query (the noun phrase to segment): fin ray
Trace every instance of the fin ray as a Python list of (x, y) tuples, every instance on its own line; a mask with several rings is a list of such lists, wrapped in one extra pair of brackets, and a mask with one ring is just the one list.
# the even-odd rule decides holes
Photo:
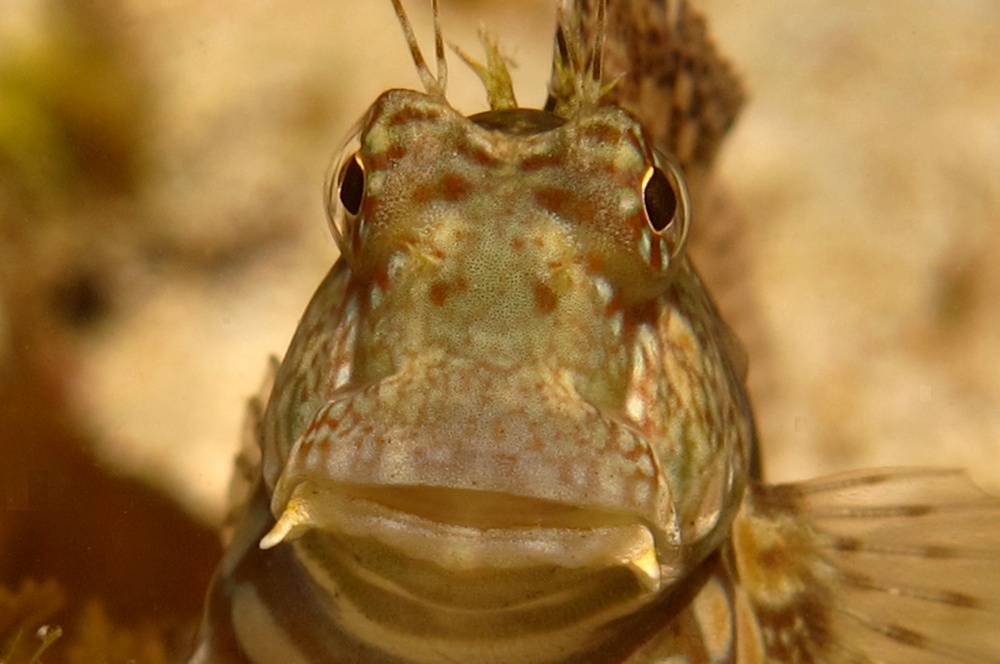
[(755, 612), (770, 658), (779, 661), (868, 662), (883, 664), (947, 662), (975, 664), (1000, 661), (1000, 500), (981, 491), (961, 472), (928, 470), (887, 470), (841, 475), (800, 484), (752, 487), (734, 526), (734, 555), (741, 579)]

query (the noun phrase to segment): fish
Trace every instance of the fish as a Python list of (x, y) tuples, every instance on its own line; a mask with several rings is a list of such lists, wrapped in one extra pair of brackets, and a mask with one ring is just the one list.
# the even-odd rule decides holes
[(436, 0), (433, 72), (399, 0), (391, 0), (424, 90), (391, 89), (381, 94), (350, 133), (328, 177), (326, 208), (340, 256), (318, 288), (281, 363), (273, 358), (259, 396), (251, 402), (232, 489), (226, 552), (212, 582), (191, 664), (320, 662), (538, 664), (981, 663), (1000, 662), (1000, 500), (979, 489), (959, 470), (888, 468), (853, 472), (792, 484), (767, 484), (746, 380), (747, 356), (715, 305), (689, 254), (689, 240), (700, 213), (704, 179), (744, 96), (738, 80), (710, 43), (702, 17), (678, 0), (560, 0), (549, 96), (542, 109), (519, 106), (500, 46), (484, 35), (485, 64), (457, 51), (481, 78), (491, 107), (467, 117), (447, 100), (447, 60)]

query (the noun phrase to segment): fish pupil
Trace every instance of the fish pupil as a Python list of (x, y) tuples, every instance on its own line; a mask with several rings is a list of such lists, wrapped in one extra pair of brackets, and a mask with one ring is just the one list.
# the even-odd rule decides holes
[(664, 231), (670, 224), (676, 213), (678, 204), (677, 195), (668, 178), (659, 167), (653, 167), (652, 172), (645, 185), (643, 193), (647, 218), (653, 230), (659, 233)]
[(352, 215), (357, 215), (360, 211), (364, 194), (365, 182), (365, 174), (357, 156), (355, 154), (345, 165), (341, 174), (341, 183), (339, 191), (340, 200), (346, 210)]

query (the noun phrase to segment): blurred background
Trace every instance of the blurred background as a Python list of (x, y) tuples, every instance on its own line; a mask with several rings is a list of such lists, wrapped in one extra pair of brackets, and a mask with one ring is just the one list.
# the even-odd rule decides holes
[[(269, 353), (281, 355), (314, 288), (337, 256), (322, 213), (322, 181), (343, 136), (380, 90), (420, 86), (388, 2), (331, 0), (171, 0), (5, 0), (0, 19), (0, 506), (0, 594), (0, 636), (16, 622), (97, 595), (104, 603), (85, 620), (166, 625), (195, 615), (219, 550), (216, 537), (246, 400), (257, 391)], [(738, 239), (705, 275), (746, 341), (768, 477), (782, 482), (868, 465), (931, 465), (968, 468), (980, 485), (1000, 493), (1000, 114), (1000, 5), (993, 0), (839, 2), (813, 0), (699, 1), (717, 43), (745, 78), (749, 99), (719, 162), (711, 207)], [(522, 104), (544, 101), (553, 22), (551, 1), (443, 0), (443, 24), (448, 38), (476, 54), (479, 23), (489, 27), (518, 66), (513, 75)], [(453, 57), (451, 101), (469, 113), (485, 107), (481, 88)], [(432, 48), (429, 3), (407, 3), (425, 48)], [(17, 590), (26, 578), (58, 578), (61, 588), (33, 587), (27, 600)], [(108, 632), (104, 640), (134, 654), (137, 643)], [(188, 633), (175, 629), (166, 636), (180, 643)]]

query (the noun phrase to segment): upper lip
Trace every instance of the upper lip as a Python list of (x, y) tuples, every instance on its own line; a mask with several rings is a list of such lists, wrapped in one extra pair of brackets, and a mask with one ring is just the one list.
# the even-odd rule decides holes
[(270, 547), (314, 529), (350, 536), (372, 538), (387, 546), (404, 550), (411, 556), (455, 568), (498, 567), (520, 567), (532, 565), (554, 565), (573, 568), (623, 566), (631, 570), (643, 586), (652, 591), (661, 586), (661, 569), (653, 531), (634, 515), (497, 492), (415, 485), (379, 486), (303, 480), (291, 492), (285, 505), (274, 504), (271, 509), (279, 516), (276, 525), (261, 542), (261, 547)]

